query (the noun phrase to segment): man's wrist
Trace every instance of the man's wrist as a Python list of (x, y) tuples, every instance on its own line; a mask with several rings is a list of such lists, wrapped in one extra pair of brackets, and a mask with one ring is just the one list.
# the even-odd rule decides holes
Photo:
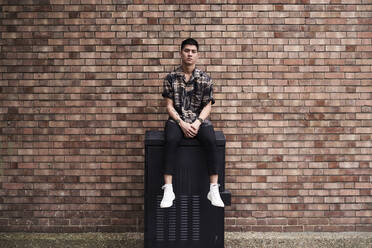
[(201, 125), (204, 121), (201, 117), (197, 117), (197, 119), (200, 123)]

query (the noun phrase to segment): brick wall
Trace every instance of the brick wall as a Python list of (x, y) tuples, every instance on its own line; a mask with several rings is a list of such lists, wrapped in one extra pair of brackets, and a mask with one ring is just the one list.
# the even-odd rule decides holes
[(186, 37), (196, 38), (201, 43), (200, 68), (205, 70), (214, 78), (216, 102), (213, 108), (212, 119), (216, 129), (224, 131), (227, 139), (226, 164), (226, 185), (233, 195), (233, 205), (226, 208), (226, 231), (372, 231), (372, 144), (371, 140), (372, 126), (372, 2), (367, 0), (152, 0), (1, 0), (0, 132), (1, 143), (0, 184), (0, 231), (43, 231), (47, 232), (104, 231), (143, 231), (144, 134), (146, 130), (162, 129), (167, 117), (161, 95), (163, 77), (179, 63), (179, 43)]

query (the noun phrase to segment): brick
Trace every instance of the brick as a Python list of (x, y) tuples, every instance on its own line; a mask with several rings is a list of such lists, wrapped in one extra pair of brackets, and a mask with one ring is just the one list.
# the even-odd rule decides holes
[[(179, 64), (179, 43), (186, 37), (196, 37), (200, 43), (200, 65), (214, 80), (216, 103), (213, 107), (212, 120), (216, 129), (223, 130), (227, 138), (226, 163), (226, 187), (233, 192), (233, 205), (226, 213), (226, 231), (370, 231), (370, 212), (367, 205), (370, 200), (371, 136), (371, 93), (370, 84), (371, 72), (369, 19), (367, 13), (371, 8), (360, 1), (339, 1), (317, 0), (303, 1), (299, 4), (244, 4), (241, 0), (222, 3), (211, 1), (195, 5), (195, 1), (84, 0), (80, 1), (51, 0), (49, 5), (36, 5), (32, 2), (22, 5), (10, 3), (3, 7), (1, 87), (0, 96), (4, 107), (0, 109), (1, 168), (0, 172), (3, 189), (1, 200), (9, 214), (1, 220), (7, 231), (79, 231), (114, 230), (109, 223), (119, 224), (122, 229), (138, 231), (142, 228), (143, 180), (143, 133), (149, 129), (162, 129), (167, 116), (160, 93), (164, 76)], [(33, 207), (42, 209), (34, 213), (32, 229), (26, 223), (27, 213), (19, 210), (28, 206), (32, 196)], [(113, 211), (122, 211), (126, 218), (105, 210), (109, 201)], [(24, 214), (24, 219), (13, 218)]]

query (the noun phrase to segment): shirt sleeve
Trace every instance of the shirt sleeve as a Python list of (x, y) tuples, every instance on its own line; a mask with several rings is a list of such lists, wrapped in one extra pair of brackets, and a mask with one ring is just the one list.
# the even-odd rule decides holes
[(203, 109), (210, 101), (212, 105), (215, 103), (215, 100), (213, 96), (213, 84), (212, 80), (209, 79), (203, 91), (202, 106)]
[(173, 99), (174, 93), (174, 91), (172, 85), (170, 76), (169, 75), (164, 79), (163, 84), (163, 90), (162, 95), (163, 97)]

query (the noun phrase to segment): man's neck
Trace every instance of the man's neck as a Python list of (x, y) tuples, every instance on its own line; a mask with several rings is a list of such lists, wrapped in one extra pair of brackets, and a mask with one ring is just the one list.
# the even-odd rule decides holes
[(185, 74), (190, 75), (191, 75), (195, 68), (195, 63), (194, 65), (190, 65), (182, 64), (182, 70)]

